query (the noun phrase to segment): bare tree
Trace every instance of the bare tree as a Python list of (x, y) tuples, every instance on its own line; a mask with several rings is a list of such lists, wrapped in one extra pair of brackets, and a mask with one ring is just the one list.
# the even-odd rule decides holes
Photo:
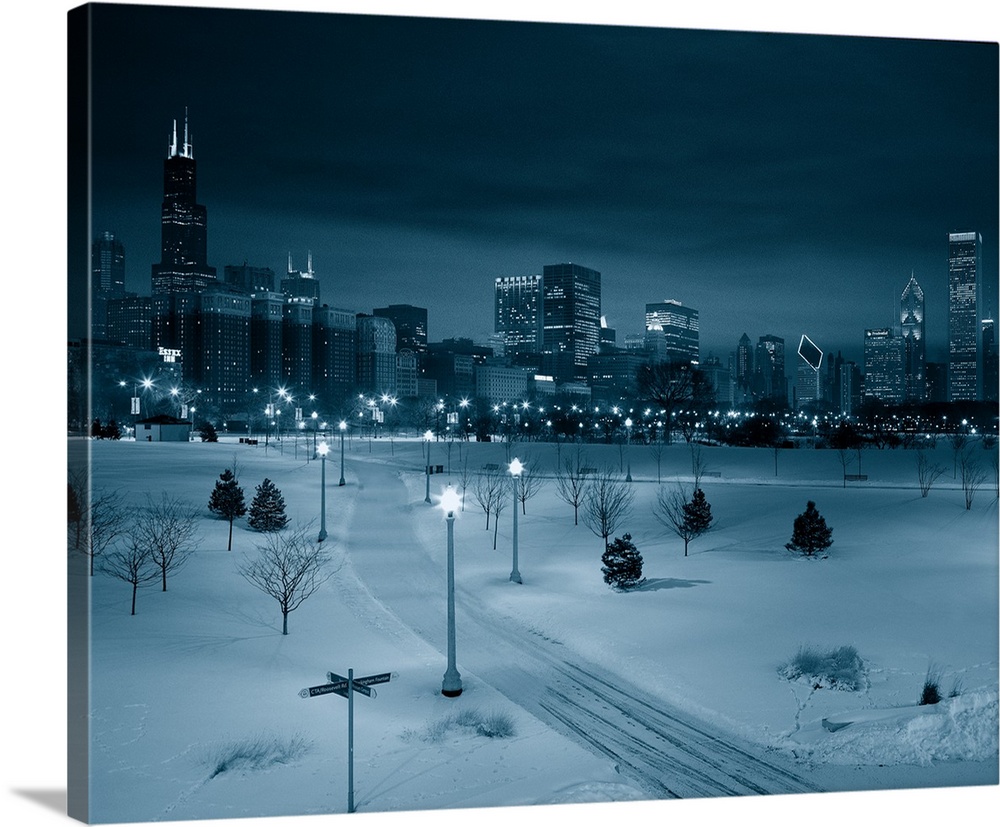
[(239, 568), (240, 574), (255, 587), (278, 602), (282, 616), (282, 635), (288, 635), (288, 615), (314, 594), (336, 571), (328, 566), (332, 557), (317, 543), (312, 543), (307, 528), (288, 533), (269, 532), (265, 534), (256, 557), (246, 560)]
[(938, 477), (945, 473), (946, 468), (939, 464), (931, 463), (925, 451), (918, 449), (916, 463), (917, 467), (918, 485), (921, 493), (921, 497), (926, 498), (931, 488)]
[(499, 499), (503, 496), (505, 477), (503, 471), (498, 468), (490, 468), (480, 472), (476, 476), (473, 491), (474, 498), (486, 514), (486, 529), (489, 530), (490, 515), (497, 511), (496, 507)]
[(536, 459), (526, 457), (523, 463), (523, 469), (520, 475), (516, 479), (516, 497), (521, 504), (522, 514), (526, 514), (526, 502), (538, 493), (544, 483), (544, 479), (541, 475), (541, 462)]
[(970, 510), (976, 492), (986, 479), (987, 473), (978, 459), (973, 457), (971, 450), (961, 452), (958, 462), (962, 488), (964, 494), (966, 510)]
[(603, 540), (603, 549), (607, 548), (608, 539), (621, 525), (630, 512), (635, 493), (634, 488), (624, 481), (612, 468), (604, 467), (588, 482), (588, 489), (583, 504), (584, 508), (583, 519), (588, 528)]
[(574, 525), (578, 525), (579, 519), (579, 509), (585, 499), (589, 485), (586, 469), (583, 465), (585, 458), (581, 451), (577, 451), (575, 457), (569, 457), (564, 460), (562, 466), (557, 468), (556, 477), (557, 495), (574, 508)]
[(959, 461), (968, 442), (968, 438), (965, 433), (957, 432), (950, 437), (949, 441), (951, 445), (953, 454), (953, 478), (957, 478), (958, 472)]
[(190, 553), (197, 549), (199, 542), (196, 529), (197, 516), (193, 509), (181, 501), (173, 498), (164, 493), (159, 501), (147, 495), (147, 504), (144, 510), (134, 518), (129, 529), (130, 542), (148, 550), (152, 562), (160, 572), (163, 592), (167, 590), (167, 575), (180, 569), (187, 560)]
[(132, 585), (131, 615), (136, 615), (136, 600), (139, 587), (158, 579), (160, 573), (152, 558), (149, 548), (138, 542), (137, 538), (129, 534), (125, 539), (122, 547), (113, 549), (101, 558), (100, 571)]
[(649, 450), (655, 460), (657, 469), (657, 483), (661, 484), (661, 463), (665, 448), (662, 442), (657, 440), (650, 443)]
[[(493, 505), (494, 521), (494, 526), (493, 549), (496, 550), (499, 524), (501, 515), (508, 503), (508, 500), (513, 498), (516, 494), (512, 493), (513, 477), (510, 482), (505, 477), (500, 477), (499, 483)], [(514, 506), (516, 509), (516, 502)]]
[(473, 474), (470, 470), (468, 464), (468, 456), (467, 454), (459, 473), (459, 482), (462, 493), (462, 502), (461, 509), (464, 513), (464, 507), (466, 492), (470, 484), (473, 480)]
[(659, 488), (653, 514), (659, 522), (684, 541), (684, 556), (688, 556), (689, 542), (707, 532), (710, 528), (712, 521), (711, 510), (701, 489), (696, 488), (690, 502), (683, 488), (679, 484), (669, 490), (665, 485)]
[(837, 449), (836, 453), (842, 468), (843, 482), (843, 487), (846, 488), (847, 474), (847, 470), (853, 462), (853, 459), (851, 450), (847, 448), (842, 447)]
[(671, 441), (674, 416), (682, 406), (700, 410), (713, 403), (714, 397), (710, 382), (703, 371), (688, 364), (678, 362), (664, 361), (642, 366), (637, 372), (637, 383), (640, 396), (656, 403), (663, 411), (665, 427), (664, 435), (667, 442)]
[(95, 559), (101, 556), (119, 536), (125, 532), (128, 526), (127, 512), (122, 496), (118, 491), (96, 493), (88, 503), (85, 499), (83, 510), (82, 550), (89, 558), (90, 575), (93, 576)]
[(68, 482), (68, 493), (67, 514), (68, 524), (73, 536), (73, 548), (79, 549), (83, 536), (83, 531), (86, 524), (86, 513), (85, 509), (88, 498), (87, 474), (78, 471), (69, 475)]

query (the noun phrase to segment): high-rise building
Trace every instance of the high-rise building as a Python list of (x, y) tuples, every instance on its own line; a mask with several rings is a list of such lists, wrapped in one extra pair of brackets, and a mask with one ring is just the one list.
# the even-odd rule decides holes
[(523, 354), (537, 354), (542, 352), (543, 338), (543, 292), (541, 275), (499, 277), (495, 279), (494, 316), (494, 331), (503, 336), (505, 354), (512, 356)]
[(312, 254), (308, 251), (307, 258), (307, 267), (306, 271), (294, 270), (291, 253), (288, 254), (287, 275), (281, 279), (280, 290), (289, 302), (302, 303), (314, 305), (318, 305), (320, 298), (320, 285), (313, 269)]
[(207, 209), (197, 202), (196, 179), (196, 162), (185, 116), (183, 142), (179, 143), (176, 119), (168, 143), (167, 157), (164, 162), (164, 196), (161, 206), (161, 261), (152, 266), (152, 290), (154, 294), (166, 294), (180, 292), (199, 292), (216, 282), (216, 269), (207, 265)]
[(842, 360), (838, 372), (838, 383), (839, 394), (837, 401), (841, 415), (851, 416), (860, 408), (862, 396), (862, 378), (860, 368), (855, 362)]
[(222, 411), (234, 411), (245, 408), (249, 386), (250, 362), (251, 298), (245, 294), (219, 285), (204, 291), (198, 296), (199, 348), (199, 368), (198, 381), (204, 401)]
[(911, 277), (901, 295), (900, 304), (900, 331), (904, 343), (903, 366), (903, 398), (907, 401), (923, 401), (926, 397), (926, 346), (924, 330), (924, 292), (911, 272)]
[(556, 383), (584, 382), (588, 376), (587, 365), (589, 357), (598, 352), (600, 339), (601, 295), (601, 275), (598, 271), (571, 263), (544, 265), (542, 274), (543, 348), (542, 372), (555, 378)]
[(427, 352), (427, 342), (428, 318), (427, 309), (407, 304), (395, 304), (373, 310), (373, 316), (389, 319), (393, 323), (396, 333), (396, 347), (397, 353), (406, 350), (411, 351), (419, 357)]
[(152, 346), (152, 302), (150, 297), (127, 294), (122, 297), (108, 300), (107, 305), (107, 323), (106, 338), (111, 341), (119, 342), (134, 350), (149, 350)]
[(897, 404), (903, 401), (904, 376), (903, 369), (905, 346), (903, 337), (895, 336), (890, 328), (865, 329), (864, 338), (864, 397), (874, 397), (888, 404)]
[(998, 401), (998, 382), (1000, 378), (998, 374), (998, 356), (995, 329), (995, 323), (993, 319), (983, 319), (981, 325), (981, 347), (983, 355), (983, 389), (982, 398), (986, 401)]
[(797, 365), (796, 404), (798, 408), (814, 403), (823, 398), (822, 368), (824, 354), (807, 335), (802, 334), (797, 352), (799, 357)]
[(282, 379), (284, 387), (296, 395), (312, 393), (313, 357), (313, 303), (306, 301), (294, 301), (287, 298), (283, 306), (282, 325)]
[(324, 305), (313, 310), (313, 390), (327, 410), (333, 410), (354, 391), (357, 373), (356, 347), (358, 342), (356, 312)]
[(767, 334), (759, 337), (754, 356), (754, 397), (761, 399), (767, 399), (785, 406), (788, 402), (788, 391), (785, 367), (785, 345), (783, 337)]
[(111, 232), (103, 232), (96, 237), (92, 245), (91, 302), (91, 339), (108, 339), (107, 324), (107, 309), (109, 301), (122, 298), (125, 294), (125, 247)]
[(272, 268), (251, 266), (245, 261), (242, 265), (226, 265), (224, 269), (224, 283), (250, 294), (275, 291), (275, 274)]
[(949, 349), (948, 374), (948, 401), (975, 400), (983, 397), (983, 354), (980, 345), (980, 309), (982, 305), (982, 236), (976, 232), (949, 233), (949, 312), (948, 327)]
[(745, 332), (738, 343), (733, 364), (733, 377), (736, 388), (737, 398), (745, 400), (751, 396), (754, 370), (754, 353), (751, 341)]
[(396, 390), (396, 339), (395, 328), (390, 320), (382, 317), (363, 314), (358, 314), (356, 318), (357, 354), (357, 386), (359, 391), (378, 394), (385, 393), (395, 394)]
[(264, 389), (273, 390), (282, 386), (283, 377), (282, 354), (282, 338), (284, 295), (273, 292), (258, 292), (253, 295), (251, 302), (250, 365), (250, 380), (262, 393)]
[(662, 302), (646, 304), (645, 314), (646, 348), (656, 360), (690, 364), (697, 364), (699, 360), (699, 326), (698, 311), (687, 307), (675, 300), (666, 300)]

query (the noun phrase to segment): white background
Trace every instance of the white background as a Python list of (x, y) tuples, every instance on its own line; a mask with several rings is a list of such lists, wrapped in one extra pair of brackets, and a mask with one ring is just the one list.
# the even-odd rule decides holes
[[(4, 300), (0, 325), (3, 391), (0, 407), (0, 491), (0, 579), (3, 583), (2, 627), (5, 651), (3, 678), (3, 787), (0, 809), (4, 823), (22, 827), (65, 823), (66, 646), (63, 532), (65, 448), (65, 89), (66, 13), (75, 4), (41, 0), (6, 5), (0, 33), (3, 99), (0, 111), (0, 144), (3, 150), (2, 208)], [(942, 2), (919, 4), (845, 0), (836, 4), (759, 1), (753, 3), (700, 0), (678, 9), (660, 3), (623, 0), (591, 6), (550, 0), (370, 2), (238, 2), (218, 1), (162, 4), (474, 17), (533, 20), (998, 41), (997, 10), (992, 2)], [(820, 796), (603, 805), (364, 816), (368, 824), (458, 824), (472, 817), (487, 827), (515, 818), (534, 826), (557, 818), (703, 825), (802, 822), (812, 825), (873, 824), (891, 820), (910, 824), (983, 823), (1000, 810), (1000, 787), (955, 790), (830, 794)], [(252, 827), (272, 827), (326, 823), (337, 817), (253, 819)], [(39, 546), (24, 528), (26, 522), (52, 525), (51, 542)], [(213, 820), (203, 825), (240, 824)], [(998, 228), (984, 228), (995, 240)]]

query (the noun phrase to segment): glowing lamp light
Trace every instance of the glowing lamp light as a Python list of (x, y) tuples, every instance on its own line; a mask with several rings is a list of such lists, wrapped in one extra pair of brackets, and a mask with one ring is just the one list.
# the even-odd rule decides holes
[(633, 422), (631, 418), (630, 417), (625, 420), (625, 424), (627, 428), (631, 428), (633, 424)]
[(441, 495), (439, 501), (439, 506), (448, 517), (453, 517), (461, 506), (461, 496), (452, 485), (448, 485)]
[(346, 421), (342, 420), (341, 420), (338, 427), (342, 432), (346, 430), (347, 426), (347, 425)]
[(429, 441), (433, 439), (433, 434), (431, 430), (426, 430), (423, 436), (425, 440)]
[(516, 456), (511, 462), (509, 466), (510, 473), (515, 477), (520, 476), (524, 469), (524, 467), (520, 460)]
[(317, 451), (321, 457), (325, 457), (329, 453), (329, 448), (328, 444), (324, 441), (317, 446)]

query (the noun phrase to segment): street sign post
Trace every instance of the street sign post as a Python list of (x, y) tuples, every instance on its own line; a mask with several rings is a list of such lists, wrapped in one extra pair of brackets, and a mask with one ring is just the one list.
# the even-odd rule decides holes
[(393, 673), (382, 673), (354, 679), (353, 669), (349, 669), (347, 678), (331, 671), (327, 673), (328, 683), (302, 689), (298, 694), (302, 699), (331, 694), (336, 694), (348, 699), (348, 813), (354, 813), (353, 774), (353, 698), (355, 691), (369, 697), (376, 697), (377, 693), (369, 686), (389, 682)]

